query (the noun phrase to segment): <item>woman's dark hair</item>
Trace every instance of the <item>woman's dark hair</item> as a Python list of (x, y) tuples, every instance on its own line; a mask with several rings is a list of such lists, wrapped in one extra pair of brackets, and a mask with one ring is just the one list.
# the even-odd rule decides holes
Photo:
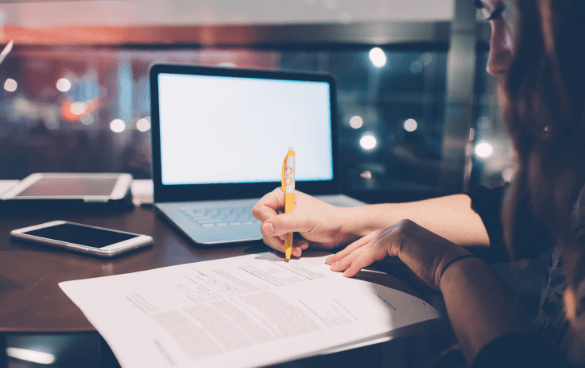
[(508, 70), (504, 86), (505, 106), (505, 124), (516, 150), (518, 167), (503, 210), (504, 232), (507, 245), (512, 255), (522, 246), (526, 228), (518, 225), (525, 212), (526, 204), (530, 206), (538, 223), (543, 224), (552, 238), (558, 241), (570, 290), (575, 290), (576, 282), (585, 276), (585, 250), (578, 246), (569, 219), (573, 205), (585, 181), (585, 0), (516, 0), (516, 13), (514, 57)]

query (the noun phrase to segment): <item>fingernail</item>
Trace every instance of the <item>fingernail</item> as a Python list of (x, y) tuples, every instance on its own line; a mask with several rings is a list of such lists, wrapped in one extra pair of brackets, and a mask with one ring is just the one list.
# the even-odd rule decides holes
[(328, 257), (327, 259), (326, 257), (325, 263), (328, 265), (332, 264), (331, 263), (331, 259), (330, 258), (332, 257)]
[(266, 235), (271, 235), (274, 231), (274, 227), (272, 223), (265, 223), (262, 227), (263, 233)]
[(302, 253), (302, 252), (300, 248), (297, 248), (293, 249), (294, 256), (296, 257), (300, 257)]

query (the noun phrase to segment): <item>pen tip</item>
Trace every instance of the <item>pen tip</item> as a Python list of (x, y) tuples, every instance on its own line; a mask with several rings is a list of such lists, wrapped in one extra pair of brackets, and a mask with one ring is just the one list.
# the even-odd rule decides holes
[(285, 259), (285, 262), (288, 263), (289, 263), (289, 259)]

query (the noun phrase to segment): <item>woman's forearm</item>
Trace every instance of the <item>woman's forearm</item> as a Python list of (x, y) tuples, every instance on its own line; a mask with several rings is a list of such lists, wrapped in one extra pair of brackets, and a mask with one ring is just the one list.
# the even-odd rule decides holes
[(485, 227), (480, 217), (471, 207), (471, 198), (464, 194), (459, 194), (414, 202), (371, 205), (347, 209), (343, 215), (343, 231), (353, 235), (357, 238), (362, 237), (376, 230), (390, 226), (404, 219), (409, 219), (456, 244), (462, 245), (489, 246), (489, 239)]
[(528, 317), (503, 281), (499, 278), (487, 264), (477, 258), (467, 258), (455, 262), (447, 268), (440, 281), (440, 288), (444, 298), (447, 311), (453, 329), (469, 366), (477, 354), (485, 345), (496, 338), (513, 332), (526, 331), (531, 332), (535, 330)]

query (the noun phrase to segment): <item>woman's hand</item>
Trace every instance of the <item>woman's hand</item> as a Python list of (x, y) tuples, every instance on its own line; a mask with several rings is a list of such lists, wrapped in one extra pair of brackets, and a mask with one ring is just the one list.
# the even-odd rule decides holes
[(264, 243), (277, 251), (284, 252), (284, 240), (289, 232), (297, 232), (293, 244), (292, 255), (299, 258), (303, 250), (307, 249), (310, 245), (317, 249), (326, 249), (331, 250), (341, 245), (346, 244), (356, 239), (356, 237), (346, 233), (342, 230), (343, 224), (343, 216), (345, 209), (331, 205), (299, 191), (295, 191), (295, 209), (291, 212), (284, 215), (284, 193), (281, 188), (277, 188), (259, 200), (253, 209), (253, 214), (255, 218), (262, 222), (261, 230), (264, 236)]
[(383, 259), (387, 256), (398, 256), (414, 273), (419, 278), (432, 288), (439, 291), (440, 283), (440, 271), (453, 259), (461, 255), (470, 254), (467, 250), (429, 231), (410, 220), (402, 220), (394, 225), (386, 228), (375, 231), (351, 244), (343, 250), (327, 258), (325, 262), (331, 266), (331, 271), (345, 271), (343, 276), (352, 277), (363, 268)]

